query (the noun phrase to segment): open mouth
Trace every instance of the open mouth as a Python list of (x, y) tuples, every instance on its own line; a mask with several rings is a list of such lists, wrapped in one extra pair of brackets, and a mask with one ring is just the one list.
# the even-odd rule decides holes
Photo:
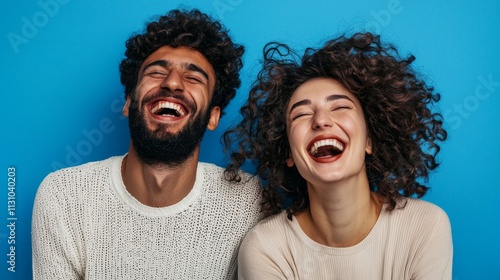
[(151, 107), (151, 112), (155, 115), (159, 116), (180, 117), (184, 116), (186, 113), (186, 111), (184, 107), (176, 103), (171, 102), (162, 100), (153, 103)]
[(323, 139), (325, 140), (320, 140), (315, 142), (310, 146), (309, 151), (311, 155), (315, 158), (319, 158), (334, 157), (342, 153), (344, 149), (344, 144), (336, 139)]

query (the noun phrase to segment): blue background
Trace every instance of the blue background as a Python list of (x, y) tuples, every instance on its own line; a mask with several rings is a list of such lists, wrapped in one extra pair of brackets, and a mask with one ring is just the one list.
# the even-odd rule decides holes
[[(452, 222), (454, 245), (454, 279), (500, 279), (499, 257), (500, 243), (499, 207), (500, 185), (497, 179), (500, 169), (498, 108), (500, 104), (500, 5), (496, 0), (451, 2), (442, 0), (322, 1), (217, 0), (213, 1), (51, 0), (36, 1), (2, 1), (0, 8), (1, 103), (0, 108), (0, 279), (31, 279), (31, 250), (30, 229), (32, 205), (38, 185), (48, 173), (58, 169), (125, 153), (129, 143), (127, 120), (120, 114), (123, 103), (123, 89), (119, 81), (118, 64), (123, 57), (125, 41), (131, 33), (141, 31), (151, 16), (164, 13), (182, 3), (189, 7), (196, 7), (218, 18), (230, 29), (235, 41), (245, 45), (244, 68), (241, 74), (243, 82), (236, 99), (232, 101), (217, 131), (207, 133), (202, 145), (201, 159), (224, 166), (225, 160), (219, 141), (220, 134), (237, 119), (237, 111), (246, 97), (249, 86), (260, 67), (261, 51), (264, 44), (272, 40), (284, 41), (299, 49), (309, 46), (319, 46), (326, 39), (345, 31), (368, 30), (382, 34), (382, 39), (396, 44), (404, 54), (413, 53), (417, 58), (415, 65), (443, 96), (439, 107), (445, 118), (450, 139), (443, 144), (440, 158), (443, 163), (430, 180), (431, 192), (424, 198), (441, 206), (448, 214)], [(16, 184), (15, 273), (8, 271), (9, 238), (8, 219), (8, 170), (11, 166), (16, 168)]]

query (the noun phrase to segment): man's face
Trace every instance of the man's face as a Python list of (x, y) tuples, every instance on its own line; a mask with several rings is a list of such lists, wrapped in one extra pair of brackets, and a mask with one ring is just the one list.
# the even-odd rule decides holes
[(123, 111), (124, 115), (129, 117), (129, 124), (133, 146), (141, 160), (147, 164), (158, 165), (177, 166), (192, 156), (198, 155), (200, 143), (206, 128), (212, 130), (217, 127), (220, 116), (220, 107), (209, 108), (215, 85), (215, 74), (211, 65), (205, 57), (197, 51), (184, 47), (175, 48), (164, 46), (151, 54), (143, 63), (139, 71), (137, 85), (134, 92), (128, 96)]

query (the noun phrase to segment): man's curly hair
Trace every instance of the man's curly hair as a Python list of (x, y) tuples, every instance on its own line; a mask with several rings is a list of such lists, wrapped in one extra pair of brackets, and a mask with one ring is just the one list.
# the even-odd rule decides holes
[(436, 142), (445, 140), (447, 136), (441, 115), (431, 111), (432, 105), (440, 100), (440, 95), (434, 92), (434, 88), (426, 84), (410, 66), (415, 57), (402, 58), (394, 46), (382, 43), (379, 37), (369, 33), (357, 33), (350, 37), (342, 36), (329, 41), (320, 49), (307, 48), (302, 58), (285, 44), (269, 43), (264, 49), (264, 61), (263, 66), (250, 92), (247, 102), (240, 111), (243, 118), (238, 125), (225, 132), (223, 138), (226, 150), (231, 153), (231, 160), (225, 171), (231, 180), (240, 180), (237, 171), (247, 159), (256, 164), (256, 172), (264, 182), (262, 211), (267, 216), (287, 210), (289, 218), (309, 206), (306, 182), (295, 167), (287, 167), (286, 162), (291, 152), (286, 132), (286, 108), (293, 93), (300, 85), (313, 78), (324, 77), (335, 79), (358, 98), (363, 110), (369, 136), (372, 142), (372, 154), (364, 156), (371, 191), (377, 192), (390, 205), (388, 209), (393, 211), (400, 197), (423, 197), (429, 188), (424, 185), (428, 180), (429, 172), (439, 165), (436, 159), (440, 147)]
[(185, 11), (174, 10), (152, 22), (148, 23), (144, 33), (135, 35), (129, 38), (126, 43), (125, 59), (123, 59), (120, 65), (121, 82), (125, 87), (125, 95), (127, 96), (133, 93), (135, 89), (139, 70), (145, 59), (155, 51), (163, 46), (178, 47), (188, 47), (201, 53), (210, 63), (214, 69), (216, 81), (211, 106), (220, 106), (222, 115), (229, 102), (235, 95), (237, 89), (240, 85), (239, 71), (243, 66), (241, 58), (244, 52), (244, 46), (232, 42), (227, 30), (217, 21), (197, 10)]

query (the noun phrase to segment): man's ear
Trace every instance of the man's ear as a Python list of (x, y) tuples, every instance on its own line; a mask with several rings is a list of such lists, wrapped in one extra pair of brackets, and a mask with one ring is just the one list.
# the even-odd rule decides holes
[(211, 109), (209, 122), (207, 126), (208, 129), (213, 131), (214, 130), (216, 129), (219, 123), (220, 117), (221, 112), (220, 107), (216, 106)]
[(129, 115), (129, 109), (131, 101), (131, 96), (129, 95), (127, 95), (126, 99), (126, 103), (124, 105), (122, 110), (122, 114), (126, 117), (130, 116)]

